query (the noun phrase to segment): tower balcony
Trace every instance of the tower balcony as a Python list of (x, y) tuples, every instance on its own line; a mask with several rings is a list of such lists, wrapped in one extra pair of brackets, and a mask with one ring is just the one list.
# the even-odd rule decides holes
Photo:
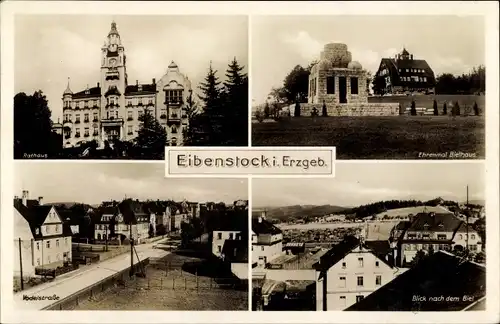
[(105, 75), (106, 80), (107, 80), (119, 79), (119, 73), (117, 69), (114, 69), (107, 71)]
[(110, 126), (121, 126), (124, 124), (124, 120), (125, 119), (121, 118), (109, 117), (111, 118), (102, 119), (101, 121), (101, 125), (102, 123), (103, 127)]

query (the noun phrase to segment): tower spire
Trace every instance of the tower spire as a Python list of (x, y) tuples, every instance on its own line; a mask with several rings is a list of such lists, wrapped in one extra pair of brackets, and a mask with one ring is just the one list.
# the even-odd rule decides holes
[(71, 95), (73, 94), (70, 88), (70, 77), (68, 77), (67, 86), (67, 87), (64, 92), (63, 95), (67, 95), (67, 94)]

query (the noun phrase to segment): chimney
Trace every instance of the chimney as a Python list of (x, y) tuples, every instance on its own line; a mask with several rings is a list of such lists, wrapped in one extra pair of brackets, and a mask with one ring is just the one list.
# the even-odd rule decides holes
[(98, 81), (97, 86), (99, 89), (100, 87), (100, 83)]
[(152, 80), (152, 84), (156, 84), (156, 82), (154, 81), (156, 81), (154, 77)]
[(43, 198), (41, 195), (39, 198), (38, 196), (38, 201), (39, 205), (43, 205)]
[(413, 54), (411, 54), (410, 57), (411, 60), (413, 60)]
[(27, 190), (23, 190), (22, 193), (22, 202), (24, 206), (27, 206), (27, 201), (29, 197), (29, 192)]
[(261, 223), (262, 223), (262, 216), (259, 216), (258, 218), (258, 222)]
[(138, 87), (138, 80), (136, 80), (136, 84)]
[(262, 219), (266, 219), (266, 217), (267, 211), (262, 211), (261, 216)]

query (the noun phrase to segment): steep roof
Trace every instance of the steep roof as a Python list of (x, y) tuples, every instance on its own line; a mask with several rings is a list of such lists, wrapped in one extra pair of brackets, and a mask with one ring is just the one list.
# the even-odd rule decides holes
[(337, 263), (353, 250), (354, 248), (358, 247), (361, 243), (359, 239), (351, 235), (348, 235), (339, 243), (335, 245), (323, 255), (318, 263), (316, 263), (314, 267), (318, 270), (327, 270), (331, 267)]
[[(462, 310), (486, 295), (485, 267), (475, 263), (462, 260), (451, 253), (440, 251), (425, 258), (414, 267), (401, 274), (391, 281), (366, 297), (361, 301), (348, 308), (347, 311), (457, 311)], [(457, 301), (451, 302), (432, 302), (428, 301), (429, 296), (444, 296), (459, 297)], [(419, 302), (413, 301), (414, 296), (426, 296), (427, 302)], [(474, 297), (472, 301), (464, 301), (462, 297), (466, 295)]]
[[(433, 71), (429, 65), (426, 60), (416, 59), (402, 59), (386, 58), (382, 58), (380, 66), (386, 66), (390, 72), (391, 80), (392, 85), (410, 85), (427, 86), (435, 84), (435, 76)], [(426, 77), (427, 82), (401, 81), (400, 76), (409, 76), (411, 75)], [(406, 72), (406, 69), (417, 69), (425, 71), (421, 73)]]
[(139, 85), (128, 85), (125, 90), (125, 96), (135, 95), (148, 94), (154, 94), (157, 92), (156, 88), (156, 84), (142, 84), (141, 86), (142, 88), (140, 92), (139, 89)]
[(25, 218), (29, 225), (33, 235), (35, 239), (43, 237), (40, 230), (37, 235), (36, 229), (40, 227), (45, 221), (47, 217), (49, 212), (53, 206), (51, 205), (36, 206), (28, 207), (22, 204), (19, 200), (15, 200), (14, 205), (15, 209)]
[(87, 98), (91, 98), (100, 97), (101, 95), (101, 88), (99, 87), (93, 87), (88, 89), (87, 89), (73, 94), (72, 98), (75, 99)]
[(463, 222), (451, 214), (431, 213), (418, 213), (413, 220), (407, 231), (439, 231), (454, 232), (460, 225)]
[(136, 224), (139, 222), (149, 221), (149, 214), (143, 209), (143, 204), (137, 201), (129, 200), (123, 200), (118, 206), (120, 212), (123, 216), (124, 220), (126, 224)]
[(257, 234), (271, 234), (273, 235), (282, 233), (282, 230), (277, 227), (265, 219), (261, 218), (252, 218), (252, 231)]
[(239, 217), (236, 215), (223, 215), (218, 219), (218, 223), (215, 228), (215, 230), (224, 231), (243, 231), (247, 232), (248, 228), (248, 220), (247, 218)]

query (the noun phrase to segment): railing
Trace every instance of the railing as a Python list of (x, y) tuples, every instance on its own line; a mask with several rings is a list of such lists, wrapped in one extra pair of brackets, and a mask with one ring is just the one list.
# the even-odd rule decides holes
[(95, 118), (94, 117), (93, 122), (98, 122), (98, 120), (99, 119)]
[(80, 120), (76, 120), (75, 123), (75, 124), (79, 124), (80, 122)]
[(76, 135), (75, 133), (75, 138), (79, 138), (80, 136), (81, 135), (77, 133)]
[(134, 119), (132, 117), (128, 117), (127, 120), (127, 121), (131, 121)]
[(84, 119), (84, 122), (87, 123), (91, 120), (88, 119)]
[(91, 135), (87, 133), (83, 136), (85, 137), (89, 137)]

